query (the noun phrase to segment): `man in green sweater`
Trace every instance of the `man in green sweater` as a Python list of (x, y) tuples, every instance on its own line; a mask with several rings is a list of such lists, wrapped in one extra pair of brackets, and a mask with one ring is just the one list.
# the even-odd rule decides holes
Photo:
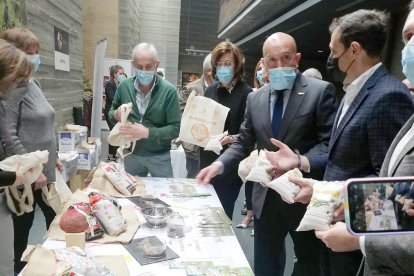
[(116, 92), (109, 114), (109, 118), (115, 123), (120, 120), (120, 112), (119, 108), (122, 104), (132, 102), (133, 106), (132, 111), (129, 115), (128, 121), (133, 122), (133, 125), (125, 125), (120, 127), (120, 135), (128, 139), (137, 140), (133, 153), (125, 157), (125, 170), (132, 175), (147, 176), (148, 172), (155, 177), (173, 177), (170, 154), (171, 140), (178, 137), (180, 125), (180, 111), (179, 102), (175, 87), (170, 83), (160, 77), (156, 74), (159, 63), (157, 51), (153, 45), (148, 43), (140, 43), (133, 49), (132, 58), (133, 76), (121, 82)]

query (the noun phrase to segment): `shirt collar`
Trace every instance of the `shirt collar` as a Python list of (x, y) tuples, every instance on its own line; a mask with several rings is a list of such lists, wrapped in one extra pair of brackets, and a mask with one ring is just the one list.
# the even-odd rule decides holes
[(348, 85), (344, 85), (343, 88), (346, 93), (350, 92), (348, 91), (354, 92), (354, 91), (358, 92), (363, 87), (366, 82), (373, 74), (382, 64), (380, 61), (379, 63), (378, 63), (367, 70), (352, 82)]
[[(143, 94), (141, 90), (139, 88), (139, 84), (138, 79), (136, 76), (134, 82), (134, 87), (137, 91), (139, 93)], [(151, 94), (157, 82), (157, 76), (155, 76), (155, 79), (151, 88), (148, 94), (147, 95)]]

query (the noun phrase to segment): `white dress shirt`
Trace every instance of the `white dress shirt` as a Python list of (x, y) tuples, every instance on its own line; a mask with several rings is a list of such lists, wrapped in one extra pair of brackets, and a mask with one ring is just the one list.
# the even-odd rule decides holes
[(153, 89), (156, 83), (156, 77), (155, 75), (153, 85), (150, 91), (145, 95), (144, 94), (141, 90), (140, 92), (138, 78), (136, 78), (134, 83), (134, 87), (137, 91), (136, 96), (136, 101), (138, 108), (139, 113), (141, 118), (141, 123), (143, 118), (143, 117), (149, 104), (149, 103)]
[(382, 64), (381, 62), (380, 62), (375, 65), (366, 71), (348, 85), (344, 86), (345, 95), (344, 98), (344, 104), (336, 127), (338, 126), (355, 98), (366, 82), (373, 74)]

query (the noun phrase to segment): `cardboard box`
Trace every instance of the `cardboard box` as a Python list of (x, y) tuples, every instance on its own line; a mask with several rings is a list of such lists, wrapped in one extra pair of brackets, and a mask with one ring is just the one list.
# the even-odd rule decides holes
[(86, 188), (86, 184), (84, 182), (87, 178), (90, 172), (89, 170), (78, 170), (75, 174), (70, 177), (69, 186), (70, 190), (74, 193), (77, 189), (82, 190)]
[(59, 152), (58, 155), (63, 165), (63, 169), (62, 176), (65, 182), (68, 182), (71, 176), (75, 174), (77, 170), (78, 157), (79, 157), (78, 153), (75, 151), (71, 151), (69, 152)]
[(102, 159), (102, 144), (99, 138), (92, 137), (88, 137), (86, 141), (82, 142), (82, 143), (80, 148), (89, 149), (95, 149), (96, 151), (96, 164), (100, 164), (99, 163)]
[(63, 127), (59, 132), (58, 130), (58, 146), (59, 152), (61, 152), (74, 151), (76, 146), (80, 144), (87, 139), (87, 127), (79, 126), (77, 126), (76, 130), (72, 129), (67, 129), (67, 127)]
[(78, 170), (92, 170), (97, 164), (96, 154), (96, 150), (94, 149), (89, 149), (77, 148), (76, 151), (77, 151), (79, 156), (78, 160), (78, 164), (77, 166)]

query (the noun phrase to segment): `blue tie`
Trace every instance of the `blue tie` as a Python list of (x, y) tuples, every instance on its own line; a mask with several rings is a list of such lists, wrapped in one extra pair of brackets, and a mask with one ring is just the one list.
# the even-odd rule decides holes
[(284, 90), (276, 90), (277, 96), (277, 98), (274, 105), (272, 121), (272, 129), (274, 138), (278, 139), (279, 137), (279, 133), (281, 125), (283, 109), (283, 94)]

